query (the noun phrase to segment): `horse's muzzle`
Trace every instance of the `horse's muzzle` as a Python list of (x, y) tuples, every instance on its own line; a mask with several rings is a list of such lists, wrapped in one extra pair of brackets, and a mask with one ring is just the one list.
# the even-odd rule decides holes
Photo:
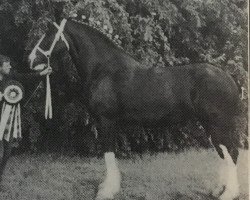
[(44, 70), (47, 66), (47, 64), (43, 63), (38, 65), (37, 65), (33, 68), (32, 69), (36, 71), (40, 71)]

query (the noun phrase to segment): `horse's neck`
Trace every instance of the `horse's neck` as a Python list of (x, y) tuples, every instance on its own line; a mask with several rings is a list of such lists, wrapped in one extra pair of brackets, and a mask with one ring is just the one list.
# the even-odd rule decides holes
[[(93, 34), (90, 34), (90, 30), (85, 30), (88, 28), (86, 27), (75, 24), (75, 25), (75, 27), (73, 23), (73, 27), (69, 27), (69, 31), (71, 32), (71, 36), (75, 37), (75, 48), (78, 55), (72, 57), (75, 57), (75, 64), (78, 65), (78, 69), (84, 73), (90, 75), (97, 65), (101, 65), (106, 68), (105, 71), (110, 71), (110, 73), (115, 71), (120, 69), (119, 68), (127, 69), (128, 70), (133, 69), (140, 65), (140, 64), (122, 50), (117, 47), (110, 41), (99, 33), (93, 30)], [(87, 67), (84, 70), (83, 67)]]

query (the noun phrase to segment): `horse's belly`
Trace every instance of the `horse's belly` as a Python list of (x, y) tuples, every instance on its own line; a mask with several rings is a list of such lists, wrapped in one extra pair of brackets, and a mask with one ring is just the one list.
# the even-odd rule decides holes
[(152, 99), (150, 99), (150, 97), (139, 99), (141, 98), (132, 98), (131, 96), (131, 99), (126, 101), (125, 105), (123, 105), (123, 110), (121, 118), (126, 121), (136, 121), (142, 123), (156, 123), (163, 120), (167, 120), (170, 119), (174, 112), (176, 106), (174, 100), (173, 102), (173, 98), (164, 98), (164, 97), (157, 99), (158, 98)]
[(137, 123), (142, 124), (146, 126), (167, 126), (173, 123), (177, 123), (182, 121), (185, 120), (185, 114), (184, 116), (185, 111), (177, 105), (174, 105), (169, 107), (167, 106), (157, 107), (153, 106), (149, 108), (143, 108), (145, 109), (138, 108), (127, 110), (121, 115), (121, 122), (124, 123), (128, 122), (131, 123)]
[(165, 118), (171, 114), (170, 110), (156, 109), (151, 109), (153, 108), (147, 109), (142, 109), (138, 108), (136, 109), (126, 110), (122, 115), (122, 119), (127, 120), (125, 121), (130, 121), (147, 122), (156, 122), (161, 120), (164, 118)]

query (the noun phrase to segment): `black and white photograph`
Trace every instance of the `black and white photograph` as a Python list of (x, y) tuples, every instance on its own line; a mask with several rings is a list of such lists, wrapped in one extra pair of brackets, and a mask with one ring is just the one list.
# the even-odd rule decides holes
[(249, 33), (249, 0), (0, 0), (0, 195), (0, 200), (249, 200), (249, 174), (248, 101)]

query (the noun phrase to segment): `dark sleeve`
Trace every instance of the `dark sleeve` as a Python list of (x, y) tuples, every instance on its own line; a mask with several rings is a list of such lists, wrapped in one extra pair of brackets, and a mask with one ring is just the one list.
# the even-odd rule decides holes
[(39, 72), (24, 73), (13, 72), (10, 76), (11, 78), (20, 82), (33, 81), (37, 81), (42, 80), (42, 76), (40, 76)]

